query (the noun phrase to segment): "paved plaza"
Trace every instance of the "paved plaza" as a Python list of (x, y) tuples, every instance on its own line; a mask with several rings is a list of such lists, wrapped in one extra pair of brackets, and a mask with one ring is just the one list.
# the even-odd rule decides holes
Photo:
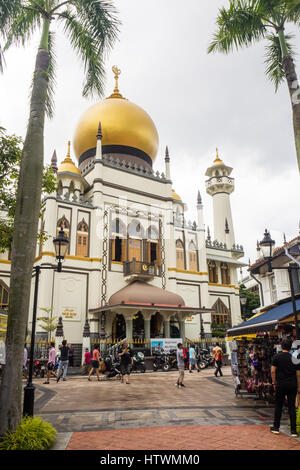
[(269, 426), (272, 422), (273, 407), (260, 400), (243, 397), (235, 397), (230, 368), (224, 368), (224, 377), (215, 379), (212, 369), (185, 375), (185, 388), (178, 389), (175, 385), (178, 372), (136, 374), (132, 374), (130, 384), (123, 384), (118, 380), (102, 380), (98, 382), (95, 376), (90, 383), (86, 377), (69, 376), (67, 381), (56, 383), (55, 379), (51, 379), (50, 385), (44, 385), (42, 380), (35, 380), (36, 390), (35, 413), (53, 424), (58, 432), (58, 439), (54, 449), (99, 450), (148, 449), (160, 450), (245, 449), (300, 450), (300, 440), (288, 436), (287, 415), (283, 415), (281, 435), (274, 435), (269, 432)]

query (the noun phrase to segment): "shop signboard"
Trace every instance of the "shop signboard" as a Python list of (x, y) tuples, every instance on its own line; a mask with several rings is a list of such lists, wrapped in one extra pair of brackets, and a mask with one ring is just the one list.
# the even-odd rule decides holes
[(180, 338), (155, 338), (150, 340), (151, 342), (151, 354), (154, 352), (163, 352), (168, 353), (172, 350), (177, 349), (177, 345), (178, 343), (182, 343), (182, 339)]

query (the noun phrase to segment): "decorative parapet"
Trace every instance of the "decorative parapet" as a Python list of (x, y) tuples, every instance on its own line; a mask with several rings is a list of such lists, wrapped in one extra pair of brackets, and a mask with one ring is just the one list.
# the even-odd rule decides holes
[(197, 224), (196, 221), (192, 222), (189, 219), (188, 223), (185, 218), (181, 216), (177, 217), (175, 213), (174, 216), (174, 226), (177, 227), (189, 230), (197, 231), (200, 229)]
[(243, 246), (238, 244), (234, 244), (231, 249), (228, 249), (226, 243), (218, 242), (217, 240), (211, 241), (211, 239), (209, 238), (207, 238), (206, 243), (206, 247), (208, 248), (222, 250), (226, 251), (230, 251), (238, 253), (244, 253), (244, 251)]
[(92, 201), (92, 197), (91, 197), (87, 199), (83, 196), (82, 195), (78, 196), (74, 193), (71, 197), (71, 194), (70, 193), (66, 193), (65, 195), (60, 194), (62, 193), (57, 193), (57, 200), (60, 201), (69, 202), (73, 203), (86, 207), (92, 208), (93, 206)]
[[(159, 173), (159, 170), (155, 173), (153, 170), (142, 165), (128, 161), (113, 157), (112, 155), (104, 155), (102, 159), (104, 165), (112, 168), (116, 168), (124, 171), (142, 176), (163, 182), (169, 182), (164, 173)], [(94, 168), (94, 161), (90, 161), (82, 170), (82, 176), (84, 176)]]

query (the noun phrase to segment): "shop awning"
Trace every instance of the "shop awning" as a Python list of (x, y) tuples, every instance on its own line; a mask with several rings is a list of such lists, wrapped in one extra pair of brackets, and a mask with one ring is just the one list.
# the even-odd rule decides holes
[[(278, 305), (268, 310), (260, 315), (256, 315), (247, 321), (242, 323), (231, 329), (227, 330), (227, 336), (233, 336), (247, 334), (251, 334), (260, 331), (268, 331), (273, 330), (276, 324), (288, 320), (294, 323), (293, 309), (292, 300), (285, 303), (280, 305)], [(300, 298), (296, 302), (296, 306), (300, 322)]]

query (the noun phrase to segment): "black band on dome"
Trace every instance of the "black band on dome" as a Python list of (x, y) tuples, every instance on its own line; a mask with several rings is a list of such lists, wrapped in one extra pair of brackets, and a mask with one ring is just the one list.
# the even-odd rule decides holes
[[(136, 157), (142, 160), (152, 167), (152, 160), (150, 156), (141, 150), (133, 147), (128, 146), (116, 145), (102, 145), (102, 154), (122, 154)], [(96, 155), (96, 146), (86, 151), (80, 156), (79, 161), (79, 166), (87, 159)]]

